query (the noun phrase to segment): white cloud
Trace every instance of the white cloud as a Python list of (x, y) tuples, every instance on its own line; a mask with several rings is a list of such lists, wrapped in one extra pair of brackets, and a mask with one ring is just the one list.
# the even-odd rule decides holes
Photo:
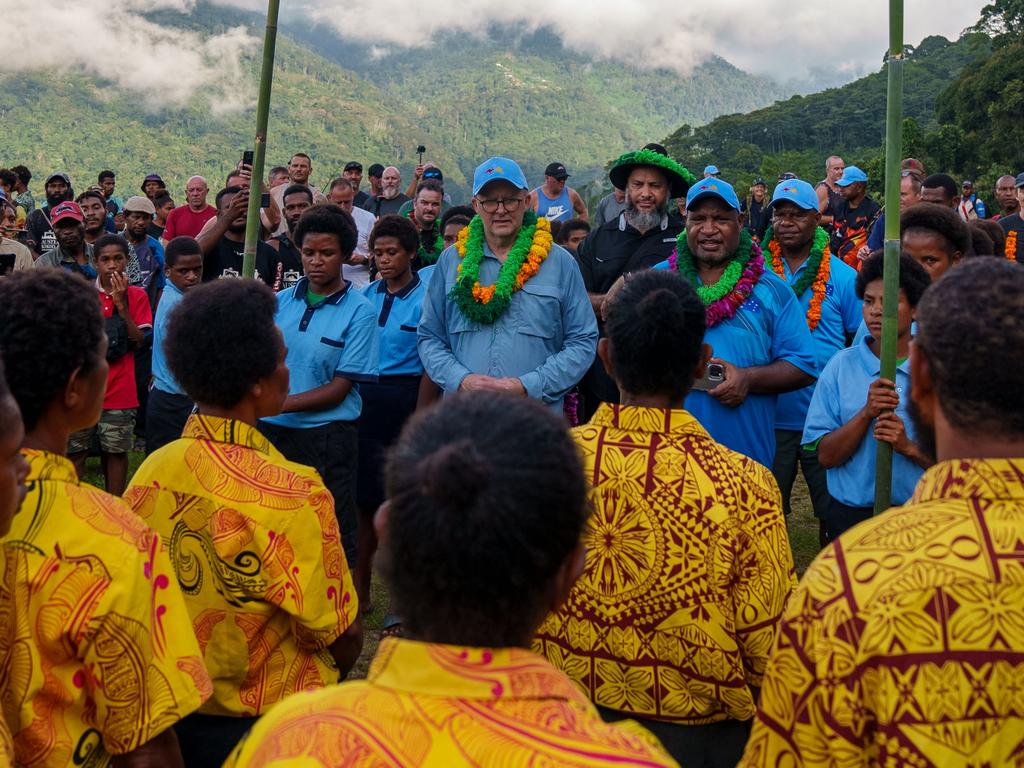
[(4, 12), (6, 40), (16, 40), (26, 56), (5, 55), (0, 63), (0, 71), (22, 71), (53, 68), (86, 72), (139, 94), (146, 106), (181, 105), (197, 92), (206, 96), (214, 110), (225, 111), (242, 107), (252, 101), (252, 87), (242, 78), (241, 54), (257, 42), (241, 27), (208, 38), (185, 30), (164, 28), (143, 18), (140, 14), (156, 10), (191, 11), (194, 0), (29, 0), (15, 3)]

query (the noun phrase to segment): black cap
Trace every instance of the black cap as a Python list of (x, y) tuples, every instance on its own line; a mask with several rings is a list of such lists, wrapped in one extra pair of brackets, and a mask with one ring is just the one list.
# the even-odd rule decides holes
[(564, 180), (570, 177), (563, 163), (552, 162), (545, 169), (545, 175), (553, 177), (559, 180)]
[(667, 149), (663, 145), (653, 142), (651, 142), (643, 146), (643, 150), (644, 149), (650, 150), (667, 157), (668, 155)]
[(349, 161), (344, 167), (343, 171), (362, 171), (363, 167), (361, 163), (357, 161)]
[(758, 185), (767, 187), (767, 185), (764, 179), (763, 179), (759, 177), (754, 180), (752, 186), (758, 186)]
[(385, 169), (384, 166), (378, 163), (373, 163), (369, 168), (367, 172), (368, 176), (375, 177), (381, 177)]
[(1018, 188), (1024, 187), (1024, 172), (1017, 174), (1015, 181), (1015, 187)]
[(443, 175), (441, 170), (436, 167), (432, 166), (427, 168), (423, 171), (422, 178), (423, 180), (430, 179), (434, 179), (440, 182), (443, 182)]

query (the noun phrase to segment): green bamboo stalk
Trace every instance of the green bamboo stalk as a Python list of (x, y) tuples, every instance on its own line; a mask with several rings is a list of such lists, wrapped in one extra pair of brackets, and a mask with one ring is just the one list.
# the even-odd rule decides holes
[(266, 140), (273, 75), (279, 6), (279, 0), (268, 0), (268, 7), (257, 109), (257, 121), (250, 193), (248, 204), (243, 263), (243, 277), (255, 277), (255, 259), (260, 228), (260, 215), (261, 185), (264, 173), (266, 150)]
[[(887, 101), (885, 184), (885, 199), (886, 209), (884, 238), (883, 311), (880, 370), (880, 377), (896, 381), (897, 329), (897, 311), (899, 288), (900, 222), (899, 210), (901, 171), (903, 99), (903, 15), (903, 0), (889, 0), (890, 41), (887, 62), (888, 87)], [(891, 506), (892, 471), (892, 445), (879, 441), (877, 445), (874, 513), (879, 514)]]

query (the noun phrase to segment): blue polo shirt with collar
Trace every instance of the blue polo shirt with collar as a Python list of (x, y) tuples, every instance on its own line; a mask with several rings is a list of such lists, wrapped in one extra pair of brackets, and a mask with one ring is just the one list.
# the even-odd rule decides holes
[[(836, 257), (831, 255), (829, 265), (830, 273), (821, 310), (821, 317), (817, 327), (811, 334), (817, 369), (820, 373), (835, 354), (846, 347), (846, 336), (855, 334), (863, 319), (862, 302), (856, 295), (856, 271)], [(799, 390), (778, 395), (775, 429), (802, 432), (815, 385), (813, 384)], [(796, 283), (808, 265), (806, 261), (793, 274), (784, 258), (785, 282), (791, 285)], [(805, 319), (814, 293), (812, 287), (808, 287), (798, 300)]]
[[(571, 255), (559, 246), (553, 245), (549, 254), (535, 275), (513, 294), (510, 306), (492, 325), (468, 320), (449, 297), (456, 280), (459, 255), (454, 245), (442, 253), (427, 287), (418, 334), (418, 348), (425, 371), (447, 394), (456, 392), (464, 378), (471, 374), (519, 378), (528, 396), (538, 399), (560, 413), (564, 394), (581, 379), (593, 361), (596, 350), (598, 333), (596, 320), (579, 268)], [(479, 280), (484, 286), (496, 283), (501, 264), (485, 242)]]
[(386, 280), (378, 280), (365, 287), (362, 292), (375, 309), (379, 347), (379, 376), (414, 376), (424, 373), (417, 349), (417, 332), (422, 310), (423, 301), (426, 291), (426, 283), (417, 273), (413, 273), (411, 282), (396, 293), (388, 292)]
[[(791, 288), (767, 268), (747, 300), (732, 317), (707, 330), (703, 341), (712, 347), (712, 355), (741, 368), (763, 366), (782, 360), (813, 376), (817, 375), (813, 341), (800, 306)], [(716, 441), (769, 467), (773, 466), (775, 451), (775, 415), (778, 396), (774, 394), (749, 394), (741, 405), (731, 408), (703, 391), (692, 390), (685, 400), (685, 408), (692, 413)], [(655, 265), (655, 269), (669, 269), (668, 260)]]
[(314, 428), (340, 421), (354, 421), (360, 416), (362, 404), (357, 382), (377, 381), (378, 372), (378, 347), (376, 315), (370, 302), (346, 282), (340, 290), (315, 305), (307, 301), (308, 279), (303, 277), (296, 285), (277, 294), (278, 306), (274, 321), (282, 332), (287, 349), (286, 363), (290, 371), (289, 395), (299, 394), (327, 384), (337, 375), (351, 380), (355, 383), (346, 398), (339, 404), (325, 411), (309, 412), (289, 412), (264, 419), (269, 423), (288, 428)]
[[(869, 385), (880, 376), (880, 360), (869, 348), (870, 336), (859, 343), (836, 354), (826, 366), (819, 379), (810, 404), (802, 438), (803, 444), (812, 444), (850, 421), (865, 406)], [(873, 423), (855, 452), (843, 465), (826, 470), (828, 490), (831, 496), (841, 503), (855, 507), (871, 507), (874, 502), (876, 455), (877, 442), (873, 436)], [(902, 505), (909, 499), (924, 470), (905, 457), (894, 452), (891, 504)], [(898, 364), (895, 383), (900, 402), (895, 412), (904, 423), (907, 436), (913, 441), (915, 435), (908, 411), (910, 396), (909, 360)]]
[(173, 375), (167, 363), (163, 342), (166, 335), (168, 322), (171, 311), (178, 305), (184, 296), (183, 292), (169, 279), (163, 292), (154, 317), (153, 332), (152, 364), (153, 386), (165, 393), (180, 395), (185, 395), (184, 391)]

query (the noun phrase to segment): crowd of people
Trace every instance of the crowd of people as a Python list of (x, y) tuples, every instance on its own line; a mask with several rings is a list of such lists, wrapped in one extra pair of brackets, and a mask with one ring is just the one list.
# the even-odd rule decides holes
[[(551, 162), (535, 187), (514, 159), (495, 155), (476, 166), (467, 205), (456, 204), (436, 164), (419, 164), (405, 187), (398, 167), (358, 163), (318, 187), (305, 152), (257, 180), (243, 161), (213, 195), (203, 176), (188, 178), (180, 207), (156, 172), (125, 200), (110, 169), (77, 196), (67, 173), (50, 173), (37, 203), (26, 166), (0, 171), (0, 694), (0, 765), (46, 766), (639, 765), (649, 766), (1012, 765), (1024, 751), (1024, 411), (1016, 392), (1024, 372), (1023, 174), (1001, 176), (989, 207), (969, 183), (904, 160), (899, 201), (873, 201), (866, 172), (831, 156), (817, 185), (787, 172), (773, 186), (758, 178), (742, 197), (713, 164), (698, 178), (655, 143), (619, 156), (607, 174), (612, 191), (589, 212), (564, 163)], [(881, 378), (884, 217), (900, 218), (895, 379)], [(821, 552), (799, 580), (786, 525), (801, 474), (818, 524)], [(385, 578), (390, 604), (368, 678), (344, 682), (360, 656), (374, 575)], [(874, 515), (877, 445), (892, 446), (891, 510)], [(254, 280), (242, 276), (250, 194), (262, 194)], [(104, 491), (84, 482), (89, 457), (99, 457)]]

